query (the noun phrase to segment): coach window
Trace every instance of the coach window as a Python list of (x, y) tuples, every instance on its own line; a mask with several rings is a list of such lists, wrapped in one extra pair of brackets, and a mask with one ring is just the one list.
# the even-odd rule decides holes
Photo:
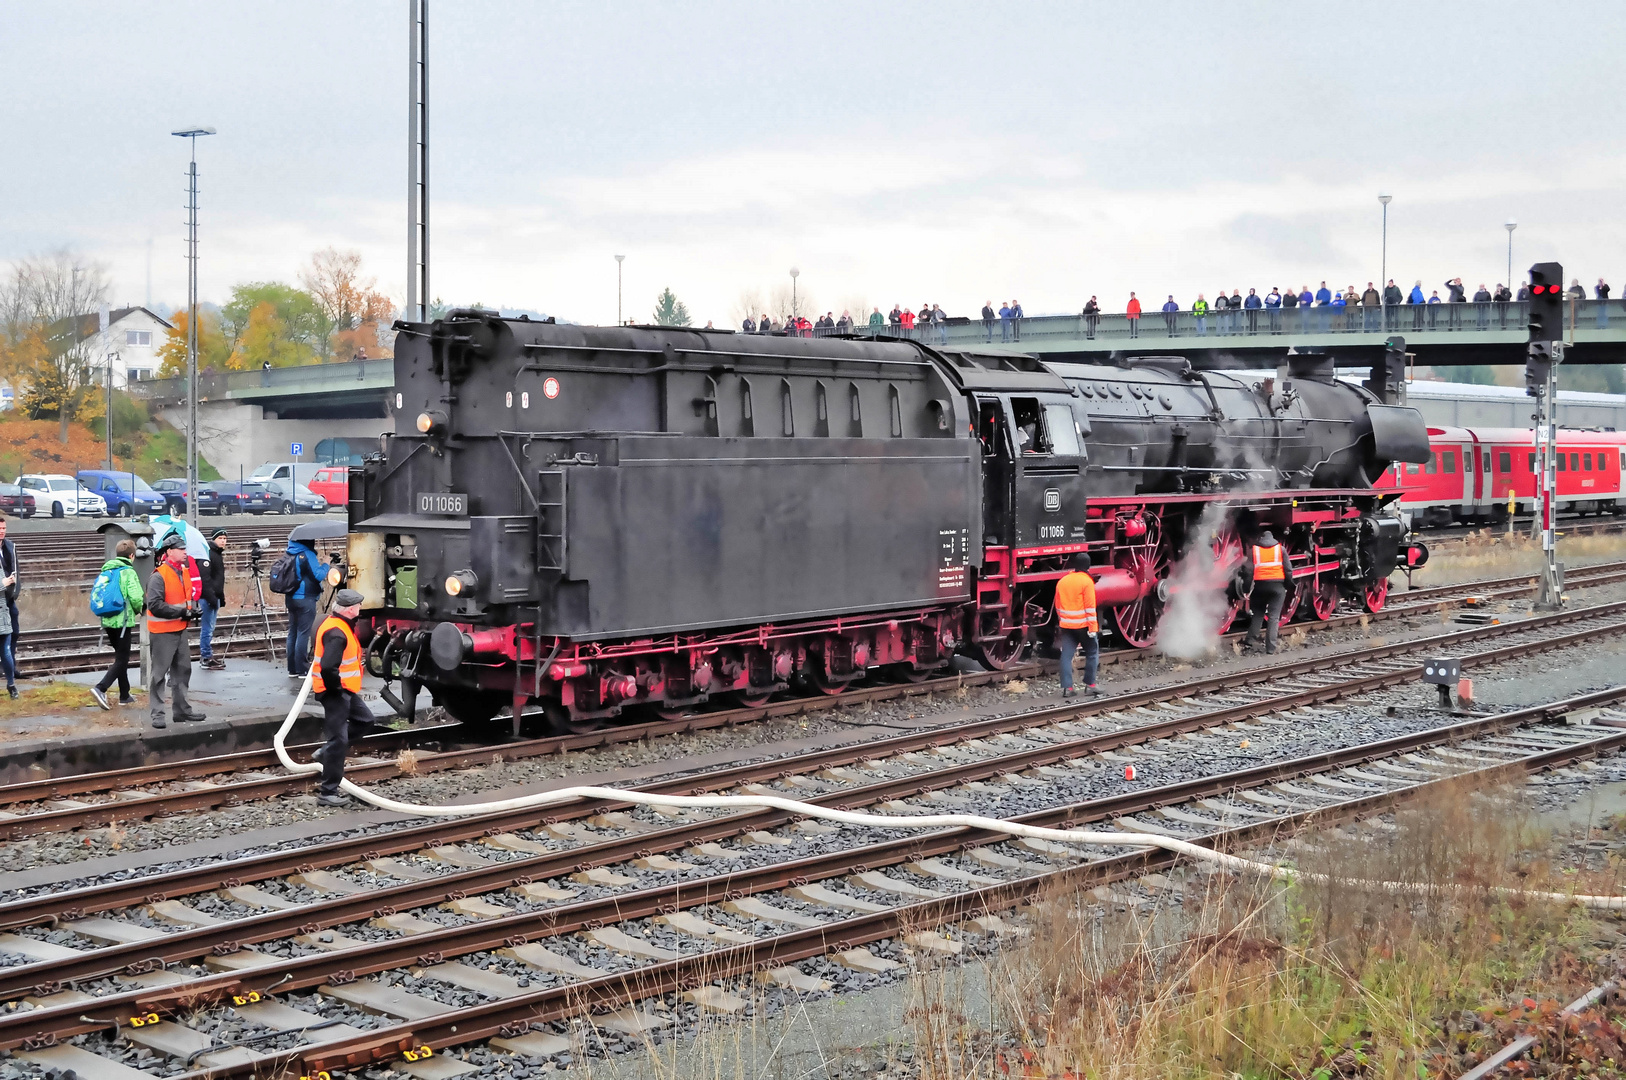
[(1570, 461), (1570, 467), (1571, 471), (1580, 471), (1579, 466), (1579, 456), (1576, 452), (1569, 455)]
[(1430, 475), (1436, 474), (1439, 470), (1439, 462), (1445, 455), (1442, 453), (1438, 455), (1431, 455), (1424, 467), (1424, 473)]
[(1503, 473), (1511, 473), (1511, 454), (1507, 452), (1498, 454), (1499, 458), (1498, 464), (1499, 470)]
[(1492, 474), (1492, 454), (1489, 450), (1483, 452), (1483, 472), (1486, 474)]
[(1457, 456), (1455, 451), (1447, 451), (1442, 453), (1442, 465), (1444, 473), (1453, 474), (1456, 472)]
[(1591, 453), (1584, 453), (1582, 465), (1584, 471), (1592, 471), (1593, 463)]
[(1528, 455), (1528, 472), (1535, 473), (1537, 469), (1536, 462), (1536, 455), (1532, 453)]
[(1561, 453), (1556, 455), (1556, 472), (1562, 472), (1566, 471), (1566, 455)]

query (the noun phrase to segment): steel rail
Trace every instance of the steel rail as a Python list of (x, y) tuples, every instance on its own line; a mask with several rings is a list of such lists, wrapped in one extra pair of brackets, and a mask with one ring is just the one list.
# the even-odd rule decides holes
[[(950, 728), (928, 729), (926, 738), (950, 742), (971, 737), (968, 732), (997, 730), (1002, 723), (1029, 726), (1045, 717), (1062, 718), (1084, 715), (1325, 669), (1330, 662), (1349, 663), (1378, 659), (1395, 654), (1537, 629), (1579, 619), (1604, 617), (1626, 609), (1626, 600), (1363, 649), (1333, 657), (1321, 656), (1218, 675), (1129, 694), (1083, 702), (1073, 702), (1012, 718), (975, 722)], [(0, 840), (148, 818), (157, 814), (209, 808), (307, 790), (317, 781), (313, 775), (283, 776), (181, 792), (172, 792), (28, 814), (0, 820)], [(587, 740), (584, 745), (598, 745), (602, 733), (507, 744), (496, 750), (450, 751), (417, 757), (415, 768), (421, 772), (471, 767), (488, 763), (494, 751), (512, 759), (557, 752), (573, 739)], [(345, 772), (354, 783), (371, 783), (400, 776), (397, 762), (350, 765)], [(941, 684), (955, 686), (1010, 677), (1009, 671), (966, 675), (943, 680)], [(853, 690), (852, 702), (896, 687)], [(818, 699), (802, 699), (785, 705), (807, 708)], [(665, 721), (683, 731), (692, 720)], [(879, 740), (863, 745), (882, 748), (891, 740)], [(727, 777), (727, 770), (704, 777)], [(703, 713), (695, 722), (717, 715)]]
[[(940, 689), (976, 685), (1055, 670), (1053, 661), (1011, 667), (999, 673), (972, 673), (892, 686), (861, 687), (838, 695), (791, 699), (754, 707), (687, 714), (680, 718), (617, 726), (594, 732), (507, 744), (515, 756), (527, 757), (727, 726), (767, 717), (793, 715), (861, 701), (924, 695)], [(89, 794), (170, 779), (193, 779), (208, 775), (275, 766), (273, 752), (265, 750), (218, 756), (179, 764), (184, 771), (170, 776), (166, 766), (149, 767), (157, 771), (143, 778), (144, 769), (116, 770), (0, 787), (0, 806), (77, 794)], [(1529, 574), (1411, 591), (1401, 595), (1410, 602), (1390, 605), (1375, 613), (1357, 612), (1299, 624), (1317, 630), (1376, 620), (1410, 617), (1448, 608), (1454, 600), (1473, 595), (1514, 596), (1531, 586)], [(1626, 580), (1626, 571), (1579, 576), (1626, 566), (1626, 561), (1577, 569), (1568, 585), (1581, 588)], [(1147, 650), (1104, 651), (1102, 664), (1133, 662), (1151, 655)], [(1225, 634), (1223, 640), (1241, 640), (1241, 631)], [(75, 632), (82, 628), (59, 628)], [(236, 616), (250, 619), (252, 613)]]
[[(369, 1032), (345, 1043), (298, 1047), (274, 1057), (189, 1075), (223, 1077), (304, 1061), (308, 1071), (361, 1066), (422, 1044), (444, 1047), (529, 1030), (529, 1025), (695, 985), (697, 980), (728, 977), (894, 936), (902, 929), (939, 925), (968, 914), (1001, 910), (1068, 878), (1115, 880), (1178, 861), (1178, 855), (1154, 849), (1134, 851), (1051, 872), (698, 954)], [(0, 1047), (42, 1047), (146, 1013), (189, 1011), (246, 991), (290, 991), (412, 964), (436, 964), (446, 956), (523, 942), (505, 918), (280, 962), (258, 969), (98, 997), (94, 1004), (76, 1003), (0, 1016)], [(554, 908), (523, 917), (542, 924), (549, 936), (699, 904), (851, 872), (859, 865), (888, 865), (1006, 839), (988, 829), (947, 829), (830, 854)], [(1206, 797), (1463, 740), (1626, 699), (1626, 685), (1570, 699), (1242, 771), (1015, 816), (1010, 821), (1063, 826)], [(1613, 729), (1596, 739), (1539, 751), (1516, 759), (1210, 833), (1193, 841), (1211, 847), (1247, 844), (1313, 820), (1372, 812), (1469, 777), (1488, 778), (1516, 771), (1532, 772), (1626, 745), (1626, 731)]]
[[(494, 890), (517, 882), (522, 884), (786, 824), (798, 816), (784, 810), (762, 809), (491, 865), (235, 920), (228, 926), (178, 931), (158, 940), (102, 948), (74, 957), (0, 970), (0, 997), (28, 990), (43, 992), (62, 981), (108, 975), (237, 949), (247, 945)], [(1423, 669), (1418, 665), (1142, 726), (1027, 748), (992, 758), (806, 797), (805, 802), (842, 809), (878, 803), (1310, 704), (1417, 678)], [(14, 927), (120, 907), (141, 900), (152, 902), (269, 876), (263, 861), (254, 873), (245, 876), (229, 863), (166, 875), (165, 889), (154, 880), (114, 883), (0, 906), (0, 926)], [(1515, 644), (1461, 659), (1468, 667), (1626, 630), (1625, 622), (1532, 643)], [(405, 844), (400, 833), (375, 838), (364, 859), (456, 841), (431, 826)], [(1168, 804), (1163, 788), (1096, 800), (1115, 816)], [(286, 865), (311, 851), (286, 853), (280, 873), (351, 861), (365, 837), (343, 841), (321, 859)], [(728, 783), (706, 785), (704, 791), (787, 774), (779, 761), (732, 770)], [(544, 912), (501, 917), (478, 924), (503, 936), (509, 928), (528, 934)], [(1223, 776), (1273, 776), (1272, 769), (1301, 767), (1304, 761), (1325, 761), (1346, 751), (1331, 752)], [(852, 749), (817, 752), (801, 771), (851, 760)], [(1375, 744), (1383, 757), (1412, 739), (1433, 737), (1426, 731)], [(695, 782), (690, 777), (639, 789), (677, 793)], [(454, 942), (456, 929), (413, 937), (417, 943)], [(572, 817), (629, 805), (605, 801), (578, 809)], [(1538, 714), (1541, 706), (1496, 718)], [(1450, 729), (1473, 732), (1473, 720)], [(505, 831), (486, 828), (473, 836)], [(424, 831), (436, 831), (433, 839), (420, 838)]]

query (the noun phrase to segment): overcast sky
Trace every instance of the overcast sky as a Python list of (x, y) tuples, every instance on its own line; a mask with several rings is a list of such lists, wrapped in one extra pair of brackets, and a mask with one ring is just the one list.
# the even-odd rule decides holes
[[(1389, 276), (1432, 290), (1459, 273), (1470, 289), (1507, 276), (1507, 218), (1515, 218), (1514, 270), (1555, 258), (1586, 283), (1626, 280), (1626, 3), (1186, 4), (562, 3), (431, 0), (433, 291), (447, 300), (531, 308), (580, 322), (615, 321), (617, 252), (625, 254), (626, 315), (644, 319), (666, 285), (703, 321), (729, 322), (745, 289), (767, 294), (795, 267), (819, 307), (940, 303), (954, 315), (1016, 297), (1030, 314), (1077, 310), (1090, 295), (1120, 312), (1132, 288), (1153, 308), (1172, 292), (1185, 307), (1201, 289), (1364, 283), (1380, 276), (1380, 191), (1389, 191)], [(167, 134), (181, 125), (215, 125), (220, 134), (200, 141), (203, 298), (220, 301), (237, 281), (293, 278), (316, 248), (357, 248), (385, 291), (405, 297), (407, 0), (278, 3), (0, 0), (0, 194), (0, 262), (65, 246), (110, 266), (116, 301), (143, 302), (150, 243), (153, 300), (183, 300), (184, 141)]]

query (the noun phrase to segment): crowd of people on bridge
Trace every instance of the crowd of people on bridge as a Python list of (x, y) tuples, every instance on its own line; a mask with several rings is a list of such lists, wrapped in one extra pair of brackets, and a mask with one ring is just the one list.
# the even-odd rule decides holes
[[(1527, 284), (1515, 291), (1498, 282), (1493, 289), (1481, 282), (1471, 295), (1459, 276), (1426, 291), (1420, 278), (1407, 291), (1390, 278), (1381, 290), (1370, 280), (1361, 291), (1353, 283), (1340, 290), (1321, 280), (1318, 288), (1272, 288), (1262, 296), (1256, 288), (1219, 290), (1211, 301), (1202, 291), (1185, 307), (1170, 293), (1160, 308), (1167, 336), (1290, 334), (1441, 330), (1506, 328), (1521, 317), (1509, 312), (1512, 304), (1529, 300)], [(949, 327), (971, 325), (970, 318), (949, 316), (937, 303), (921, 304), (917, 312), (896, 303), (887, 315), (877, 307), (860, 321), (844, 310), (838, 318), (831, 311), (810, 321), (806, 316), (795, 315), (781, 319), (764, 312), (759, 319), (747, 315), (740, 326), (744, 333), (811, 337), (856, 334), (885, 335), (947, 345)], [(1001, 301), (997, 309), (989, 299), (979, 313), (984, 342), (1021, 342), (1025, 314), (1019, 300)], [(1103, 314), (1098, 298), (1092, 294), (1080, 314), (1086, 339), (1095, 339)], [(1595, 326), (1607, 329), (1611, 288), (1601, 277), (1595, 288)], [(1130, 338), (1138, 338), (1145, 308), (1132, 290), (1124, 312)], [(1578, 301), (1588, 298), (1578, 279), (1573, 279), (1567, 296)]]
[[(1245, 334), (1316, 333), (1439, 329), (1460, 330), (1471, 320), (1478, 330), (1508, 327), (1510, 305), (1530, 299), (1527, 284), (1514, 291), (1501, 282), (1492, 291), (1484, 282), (1470, 295), (1460, 276), (1443, 282), (1444, 297), (1439, 289), (1430, 289), (1426, 295), (1420, 278), (1406, 291), (1390, 278), (1381, 291), (1372, 280), (1359, 292), (1352, 283), (1340, 291), (1323, 280), (1315, 291), (1307, 285), (1283, 290), (1274, 285), (1263, 297), (1252, 287), (1244, 297), (1239, 289), (1217, 292), (1212, 302), (1202, 292), (1185, 308), (1170, 293), (1160, 308), (1168, 337), (1194, 332), (1196, 336)], [(1595, 290), (1597, 327), (1607, 328), (1610, 286), (1600, 277)], [(1138, 337), (1144, 306), (1133, 291), (1124, 310), (1130, 337)], [(1094, 338), (1101, 313), (1094, 295), (1081, 312), (1087, 338)], [(1586, 299), (1586, 290), (1573, 278), (1568, 297), (1577, 300)]]

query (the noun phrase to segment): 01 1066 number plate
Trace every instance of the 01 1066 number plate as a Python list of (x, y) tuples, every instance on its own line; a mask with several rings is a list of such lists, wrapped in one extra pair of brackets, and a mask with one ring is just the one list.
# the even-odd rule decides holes
[(416, 513), (423, 514), (464, 517), (468, 516), (468, 496), (463, 493), (433, 492), (419, 492), (416, 496)]

